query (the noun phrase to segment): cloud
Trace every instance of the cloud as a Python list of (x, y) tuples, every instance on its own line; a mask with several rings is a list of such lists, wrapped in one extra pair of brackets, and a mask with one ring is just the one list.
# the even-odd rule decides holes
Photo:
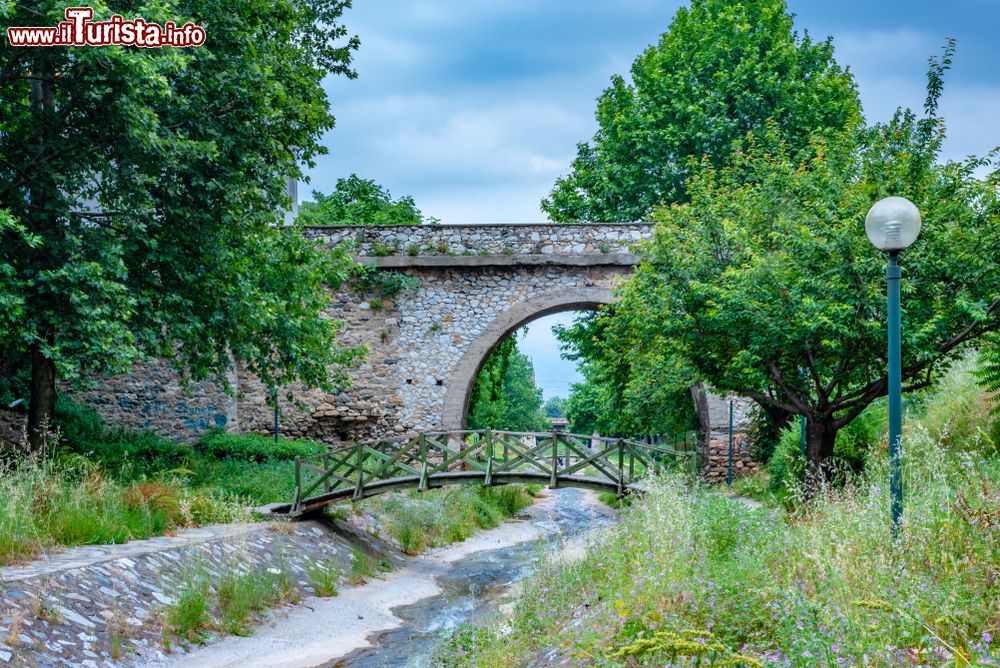
[[(310, 173), (312, 183), (299, 191), (332, 190), (337, 178), (353, 173), (379, 181), (396, 195), (411, 194), (422, 210), (447, 222), (526, 222), (543, 220), (539, 204), (559, 175), (568, 173), (576, 144), (593, 136), (595, 101), (613, 73), (626, 73), (635, 57), (667, 28), (679, 2), (578, 0), (473, 0), (461, 4), (439, 0), (385, 0), (357, 4), (344, 17), (349, 28), (360, 35), (363, 44), (356, 58), (357, 80), (331, 79), (326, 84), (338, 125), (323, 140), (330, 150)], [(1000, 98), (1000, 86), (994, 66), (996, 47), (989, 23), (999, 12), (979, 0), (955, 0), (945, 10), (907, 2), (905, 13), (865, 0), (843, 0), (855, 10), (844, 11), (844, 5), (793, 0), (792, 9), (802, 14), (795, 24), (817, 38), (833, 34), (838, 60), (854, 71), (868, 120), (888, 120), (898, 106), (923, 107), (927, 56), (938, 53), (946, 35), (959, 37), (959, 54), (947, 78), (942, 107), (950, 128), (945, 157), (956, 158), (1000, 144), (1000, 125), (993, 117)], [(963, 9), (971, 2), (977, 6), (979, 20)]]

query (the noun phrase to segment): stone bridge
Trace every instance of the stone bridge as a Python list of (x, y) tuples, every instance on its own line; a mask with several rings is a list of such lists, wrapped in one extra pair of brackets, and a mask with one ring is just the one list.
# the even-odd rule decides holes
[[(351, 371), (352, 388), (335, 395), (294, 387), (290, 388), (305, 410), (283, 401), (280, 430), (287, 435), (336, 442), (351, 439), (382, 438), (421, 430), (462, 430), (471, 389), (484, 360), (503, 337), (534, 319), (552, 313), (596, 308), (612, 301), (614, 287), (638, 262), (634, 247), (652, 234), (652, 224), (586, 224), (478, 225), (446, 225), (306, 228), (306, 235), (326, 246), (352, 242), (360, 263), (412, 276), (417, 287), (389, 297), (344, 288), (335, 295), (328, 315), (346, 323), (340, 338), (347, 345), (365, 345), (369, 351), (363, 366)], [(208, 382), (184, 392), (167, 366), (146, 365), (127, 376), (114, 377), (84, 397), (110, 421), (124, 422), (190, 440), (209, 427), (220, 426), (236, 431), (267, 432), (274, 428), (263, 385), (239, 366), (229, 381), (239, 390), (232, 398)]]

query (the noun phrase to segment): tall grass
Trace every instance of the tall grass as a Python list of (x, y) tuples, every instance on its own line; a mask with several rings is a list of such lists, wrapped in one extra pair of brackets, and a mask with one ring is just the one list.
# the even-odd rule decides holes
[(894, 540), (890, 524), (887, 459), (881, 445), (867, 452), (865, 470), (842, 485), (828, 487), (792, 511), (768, 508), (757, 509), (671, 476), (655, 480), (648, 494), (636, 500), (619, 524), (590, 545), (583, 560), (545, 568), (521, 594), (504, 628), (463, 628), (440, 653), (441, 666), (529, 666), (547, 649), (556, 648), (573, 665), (630, 666), (745, 665), (808, 666), (997, 665), (1000, 649), (993, 637), (1000, 629), (1000, 463), (979, 422), (964, 413), (949, 419), (947, 407), (969, 406), (960, 368), (912, 413), (905, 439), (905, 512), (901, 536)]
[(176, 528), (204, 523), (234, 521), (249, 516), (238, 503), (210, 493), (194, 493), (171, 481), (146, 481), (122, 482), (109, 476), (100, 468), (83, 457), (75, 456), (53, 460), (29, 459), (16, 464), (7, 464), (0, 473), (0, 565), (27, 561), (44, 548), (57, 545), (70, 546), (84, 544), (121, 543), (131, 540), (159, 535)]
[(478, 530), (496, 527), (505, 520), (516, 515), (531, 503), (530, 489), (522, 485), (509, 485), (490, 487), (470, 485), (375, 498), (363, 503), (366, 509), (385, 519), (385, 527), (407, 555), (419, 554), (429, 547), (436, 547), (465, 540)]

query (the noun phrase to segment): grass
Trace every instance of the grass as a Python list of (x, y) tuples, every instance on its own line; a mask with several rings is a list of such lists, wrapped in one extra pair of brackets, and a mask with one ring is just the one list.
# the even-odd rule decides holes
[[(960, 368), (936, 392), (911, 405), (905, 441), (905, 516), (900, 539), (893, 540), (889, 518), (887, 459), (883, 442), (870, 445), (863, 472), (824, 488), (811, 500), (757, 509), (673, 475), (654, 480), (648, 493), (623, 512), (621, 523), (593, 541), (580, 561), (553, 563), (525, 586), (502, 625), (461, 628), (439, 653), (438, 665), (489, 667), (532, 665), (544, 653), (557, 647), (567, 664), (605, 666), (949, 666), (996, 665), (1000, 649), (993, 637), (1000, 626), (1000, 460), (987, 434), (988, 413), (971, 420), (965, 408), (982, 405), (961, 391), (971, 381)], [(751, 491), (768, 495), (766, 479), (746, 482)]]
[(338, 591), (338, 587), (341, 577), (340, 568), (336, 562), (328, 560), (324, 560), (311, 563), (307, 569), (307, 576), (310, 584), (316, 596), (323, 597), (331, 597), (337, 595)]
[(169, 480), (123, 481), (117, 480), (92, 463), (80, 457), (57, 460), (26, 460), (17, 465), (9, 465), (0, 472), (0, 565), (28, 561), (46, 547), (115, 543), (161, 535), (182, 527), (215, 522), (231, 522), (247, 518), (248, 514), (240, 502), (209, 491), (193, 491)]
[(366, 552), (358, 548), (353, 548), (351, 556), (351, 570), (347, 580), (348, 584), (355, 585), (365, 584), (369, 578), (376, 577), (382, 573), (390, 571), (392, 567), (388, 561), (382, 560), (378, 560)]
[(386, 519), (385, 527), (389, 535), (397, 541), (405, 554), (418, 555), (430, 547), (437, 547), (465, 540), (478, 530), (494, 528), (507, 519), (515, 516), (531, 503), (532, 491), (539, 492), (522, 485), (507, 485), (488, 488), (471, 485), (373, 498), (362, 503), (365, 509)]
[(166, 607), (163, 613), (165, 633), (193, 642), (203, 642), (210, 631), (242, 636), (251, 635), (254, 622), (270, 607), (297, 600), (299, 594), (292, 585), (290, 577), (283, 568), (271, 568), (235, 569), (227, 570), (215, 583), (214, 589), (207, 574), (199, 568), (193, 571), (174, 602)]

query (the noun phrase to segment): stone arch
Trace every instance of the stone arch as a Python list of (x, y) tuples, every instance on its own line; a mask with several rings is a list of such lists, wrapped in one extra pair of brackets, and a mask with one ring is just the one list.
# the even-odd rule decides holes
[(445, 430), (456, 430), (464, 428), (466, 423), (466, 413), (475, 380), (489, 355), (505, 336), (531, 321), (554, 313), (577, 310), (593, 310), (612, 302), (614, 298), (611, 289), (596, 287), (583, 287), (546, 293), (518, 303), (493, 320), (466, 350), (452, 375), (443, 401), (441, 415), (441, 428)]

